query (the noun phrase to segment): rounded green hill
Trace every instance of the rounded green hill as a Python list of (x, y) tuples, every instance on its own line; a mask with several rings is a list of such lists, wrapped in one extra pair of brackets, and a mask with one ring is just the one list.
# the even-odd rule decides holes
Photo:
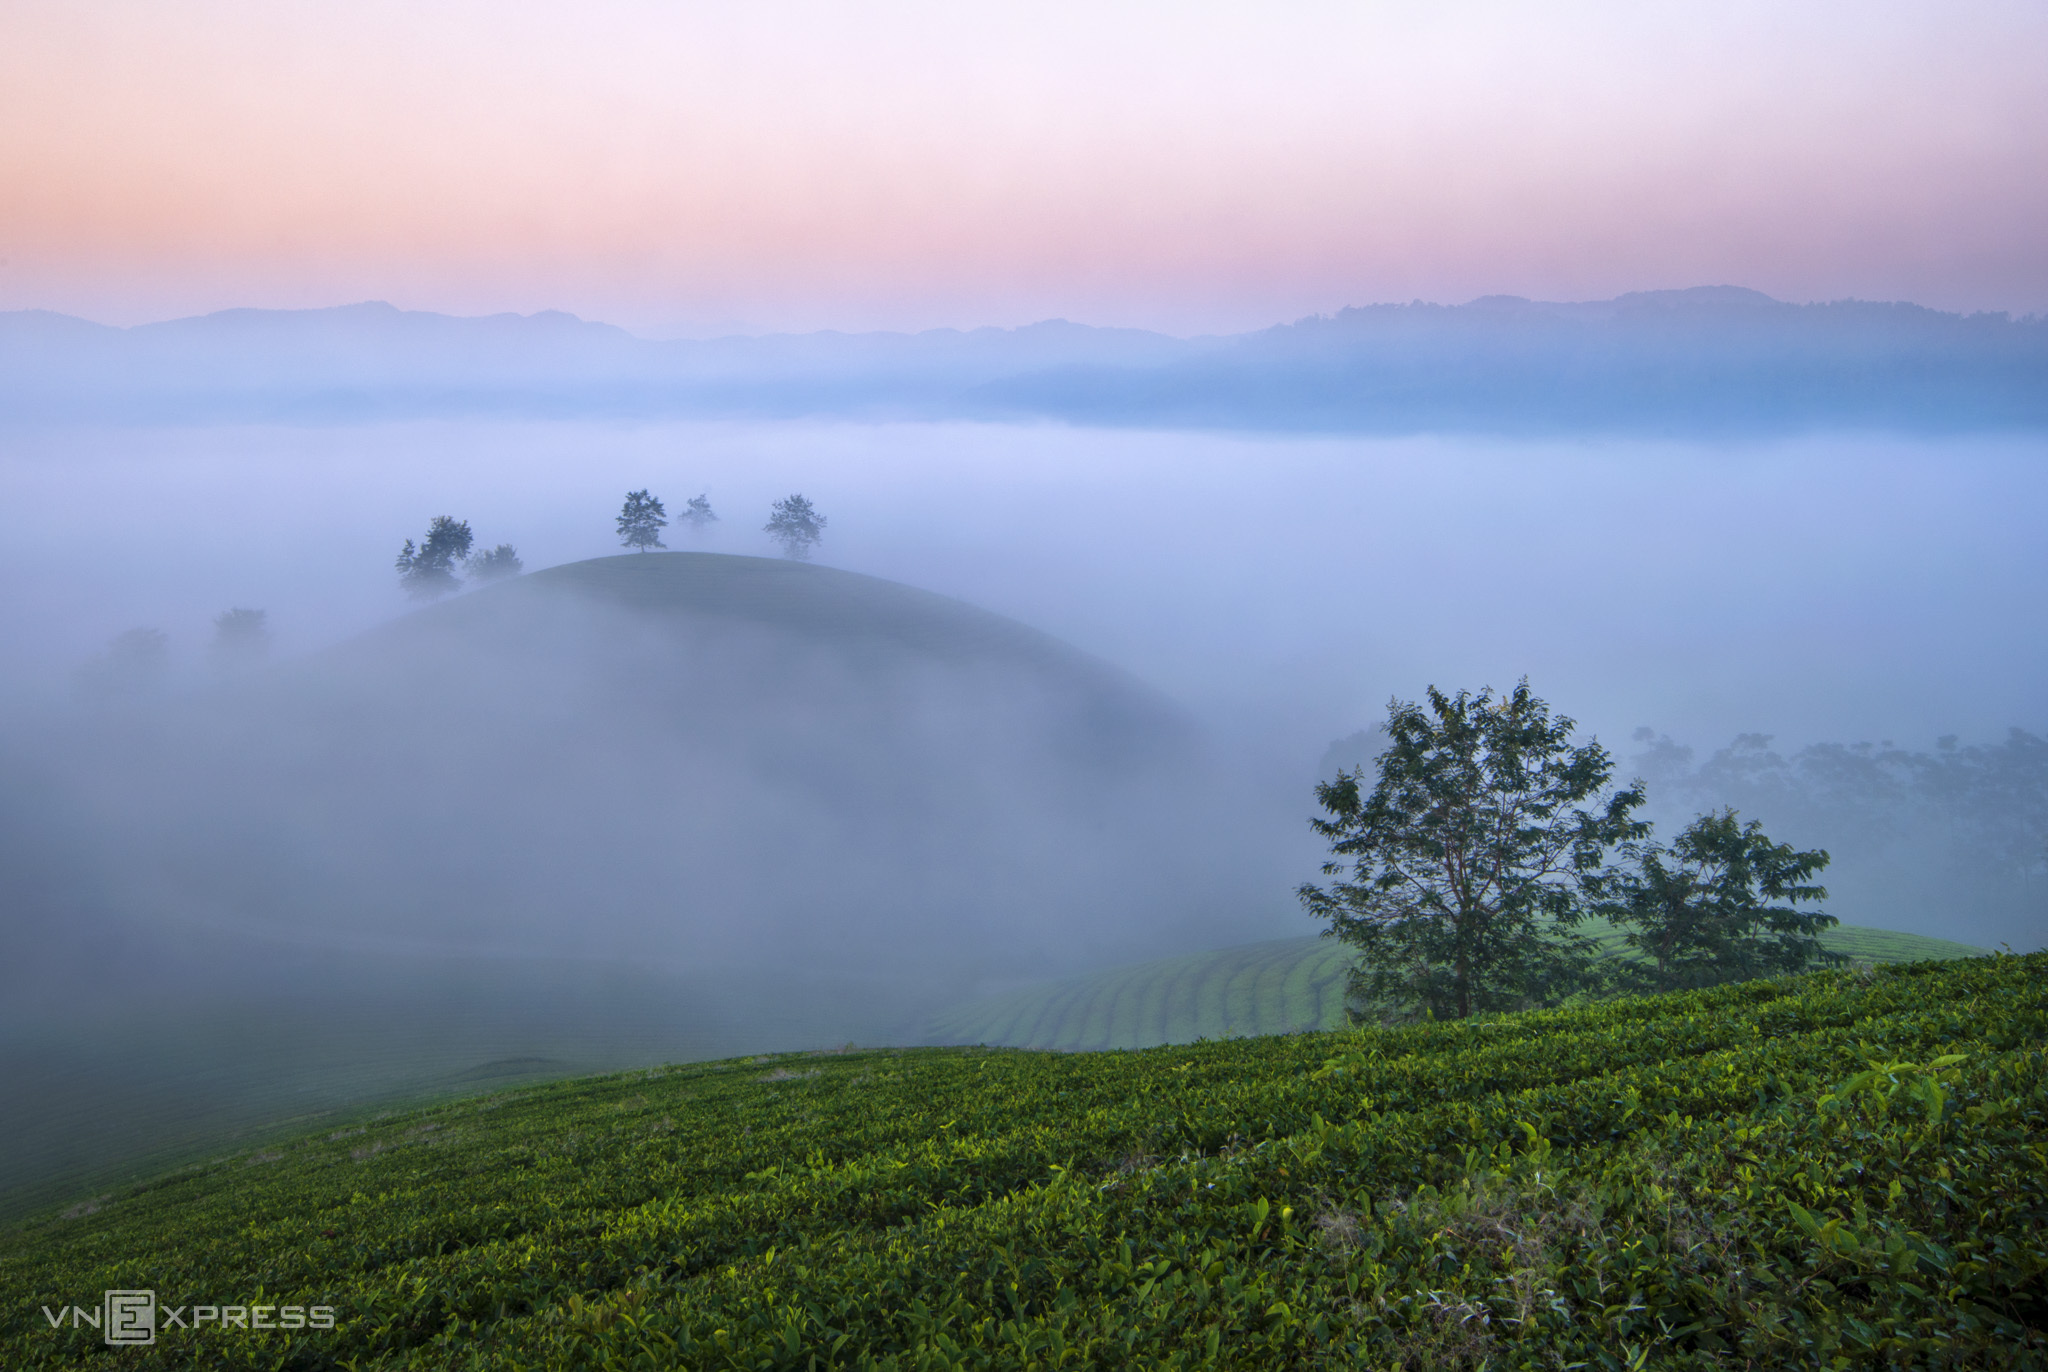
[(888, 647), (941, 663), (1000, 663), (1013, 670), (1063, 678), (1075, 687), (1120, 699), (1127, 709), (1173, 716), (1170, 702), (1123, 671), (1022, 623), (946, 596), (885, 579), (794, 560), (693, 552), (618, 554), (555, 566), (479, 589), (419, 611), (337, 650), (349, 655), (391, 638), (417, 638), (463, 628), (488, 632), (536, 615), (541, 606), (574, 603), (625, 610), (658, 621), (696, 620), (762, 629), (841, 647)]

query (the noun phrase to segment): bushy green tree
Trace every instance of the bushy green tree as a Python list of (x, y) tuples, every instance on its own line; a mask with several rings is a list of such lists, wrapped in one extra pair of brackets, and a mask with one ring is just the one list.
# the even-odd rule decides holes
[(1844, 959), (1823, 949), (1818, 933), (1839, 921), (1819, 910), (1793, 907), (1827, 898), (1825, 888), (1811, 881), (1830, 861), (1825, 850), (1802, 851), (1771, 841), (1757, 821), (1742, 823), (1733, 809), (1698, 816), (1669, 846), (1633, 841), (1622, 848), (1625, 862), (1600, 874), (1595, 909), (1625, 931), (1626, 943), (1643, 954), (1633, 976), (1653, 990), (1687, 989), (1805, 970)]
[(652, 497), (647, 489), (628, 493), (616, 523), (621, 542), (624, 546), (643, 552), (653, 548), (665, 548), (659, 533), (667, 524), (663, 504), (659, 498)]
[(409, 538), (395, 561), (401, 586), (413, 599), (432, 599), (455, 590), (460, 583), (454, 572), (455, 566), (469, 555), (474, 537), (468, 524), (444, 515), (432, 519), (427, 535), (418, 547)]
[(772, 504), (771, 518), (763, 529), (782, 545), (784, 556), (807, 561), (813, 547), (820, 541), (827, 521), (802, 494), (794, 494)]
[(1324, 874), (1344, 878), (1325, 887), (1305, 883), (1297, 892), (1308, 912), (1329, 924), (1325, 932), (1359, 950), (1349, 984), (1354, 1000), (1381, 1013), (1455, 1017), (1553, 1002), (1579, 988), (1596, 951), (1573, 927), (1586, 915), (1587, 886), (1618, 845), (1647, 836), (1649, 826), (1631, 817), (1644, 800), (1640, 788), (1611, 789), (1612, 759), (1595, 740), (1573, 747), (1574, 720), (1552, 714), (1523, 681), (1509, 694), (1428, 691), (1426, 704), (1393, 700), (1384, 729), (1389, 742), (1377, 758), (1316, 787), (1325, 815), (1310, 822), (1332, 846)]

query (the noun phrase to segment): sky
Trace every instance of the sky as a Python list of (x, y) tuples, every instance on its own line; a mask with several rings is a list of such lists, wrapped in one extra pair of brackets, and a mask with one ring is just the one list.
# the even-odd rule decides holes
[(1054, 316), (1185, 334), (1242, 330), (1354, 304), (1505, 293), (1564, 300), (1701, 284), (1744, 284), (1787, 299), (1908, 299), (1944, 309), (2040, 312), (2048, 297), (2048, 9), (2034, 2), (1682, 4), (1020, 3), (473, 3), (5, 0), (0, 14), (0, 309), (46, 308), (122, 325), (240, 306), (313, 307), (369, 299), (460, 314), (563, 309), (653, 335), (1020, 324)]

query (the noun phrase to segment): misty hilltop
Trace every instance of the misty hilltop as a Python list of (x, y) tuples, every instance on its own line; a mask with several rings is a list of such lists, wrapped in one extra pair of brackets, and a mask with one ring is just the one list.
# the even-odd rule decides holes
[[(1072, 966), (1087, 954), (1167, 946), (1205, 922), (1226, 922), (1238, 893), (1203, 854), (1198, 739), (1174, 705), (1116, 669), (1014, 621), (912, 587), (810, 564), (705, 553), (631, 554), (556, 567), (433, 605), (328, 650), (234, 680), (160, 698), (90, 704), (8, 731), (9, 921), (39, 952), (5, 979), (9, 995), (40, 997), (71, 978), (119, 994), (88, 949), (112, 927), (130, 944), (226, 940), (232, 962), (260, 969), (270, 948), (380, 950), (394, 957), (612, 958), (689, 973), (815, 974), (862, 981), (891, 1014), (906, 985), (935, 998), (999, 969)], [(1179, 876), (1129, 868), (1131, 850), (1174, 858)]]
[(1102, 426), (1389, 434), (1431, 432), (1751, 435), (1831, 429), (1949, 433), (2048, 427), (2048, 319), (1946, 313), (1904, 303), (1788, 303), (1736, 286), (1636, 292), (1605, 301), (1561, 303), (1492, 295), (1456, 307), (1417, 302), (1356, 307), (1247, 334), (1190, 339), (1053, 320), (1019, 328), (654, 341), (558, 312), (461, 318), (371, 303), (319, 310), (240, 310), (121, 329), (37, 310), (0, 314), (0, 415), (18, 422), (343, 423), (424, 417), (699, 417), (1050, 420)]
[(0, 964), (0, 1037), (43, 1044), (0, 1071), (0, 1090), (59, 1092), (64, 1109), (0, 1127), (0, 1191), (12, 1168), (56, 1169), (106, 1127), (140, 1061), (173, 1092), (239, 1111), (267, 1099), (343, 1098), (367, 1079), (424, 1081), (521, 1055), (600, 1064), (902, 1037), (934, 1009), (984, 987), (1227, 938), (1260, 891), (1234, 850), (1196, 729), (1169, 700), (1108, 664), (1013, 620), (895, 582), (795, 561), (701, 553), (643, 553), (566, 564), (446, 599), (319, 652), (201, 685), (15, 714), (0, 731), (0, 930), (16, 953)]

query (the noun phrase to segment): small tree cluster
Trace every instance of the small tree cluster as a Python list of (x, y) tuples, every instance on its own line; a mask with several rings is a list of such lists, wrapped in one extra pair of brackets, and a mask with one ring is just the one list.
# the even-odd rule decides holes
[[(666, 547), (660, 536), (661, 530), (670, 526), (664, 503), (647, 489), (628, 493), (616, 524), (622, 546), (639, 551)], [(701, 538), (718, 519), (705, 492), (689, 499), (674, 523), (688, 529), (693, 536)]]
[[(1700, 817), (1667, 849), (1650, 840), (1650, 825), (1634, 817), (1644, 798), (1640, 785), (1614, 788), (1612, 759), (1597, 742), (1573, 745), (1574, 720), (1553, 714), (1523, 681), (1509, 694), (1428, 691), (1426, 703), (1393, 701), (1385, 727), (1386, 746), (1372, 763), (1345, 770), (1316, 789), (1326, 815), (1310, 822), (1331, 845), (1328, 888), (1306, 883), (1297, 892), (1305, 907), (1359, 953), (1348, 984), (1355, 1005), (1370, 1013), (1448, 1018), (1546, 1004), (1594, 990), (1678, 988), (1800, 969), (1829, 958), (1816, 937), (1834, 918), (1793, 906), (1826, 897), (1810, 880), (1829, 858), (1771, 842), (1754, 822), (1743, 826), (1732, 811)], [(1612, 922), (1641, 961), (1607, 958), (1579, 927), (1591, 916)]]
[[(784, 556), (805, 561), (822, 538), (827, 521), (804, 495), (795, 494), (772, 503), (770, 520), (762, 528), (780, 545)], [(646, 489), (629, 492), (615, 523), (622, 546), (642, 552), (665, 547), (660, 532), (671, 525), (663, 501)], [(674, 522), (701, 539), (719, 519), (706, 492), (690, 498)]]
[[(160, 630), (148, 627), (131, 629), (111, 639), (105, 651), (79, 668), (74, 677), (74, 686), (87, 698), (106, 699), (147, 696), (165, 686), (170, 676), (169, 638)], [(261, 609), (234, 606), (213, 617), (214, 635), (205, 652), (210, 666), (217, 672), (232, 673), (259, 663), (270, 651), (270, 638), (267, 613)]]
[(417, 544), (408, 538), (395, 561), (401, 588), (415, 600), (430, 600), (452, 592), (462, 584), (455, 571), (460, 566), (472, 580), (481, 583), (519, 574), (524, 566), (512, 544), (504, 544), (473, 554), (474, 537), (468, 523), (446, 515), (434, 517), (424, 538)]
[(483, 583), (519, 575), (523, 570), (523, 563), (510, 543), (497, 545), (467, 559), (466, 567), (472, 580)]

